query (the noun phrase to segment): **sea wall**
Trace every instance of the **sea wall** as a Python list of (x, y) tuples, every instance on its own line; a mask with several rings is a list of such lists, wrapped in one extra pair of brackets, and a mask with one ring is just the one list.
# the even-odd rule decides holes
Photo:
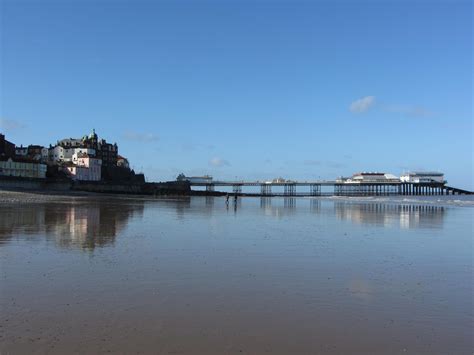
[(173, 181), (169, 182), (149, 183), (143, 184), (143, 193), (153, 195), (189, 195), (191, 192), (191, 190), (189, 182), (184, 182)]
[(7, 190), (24, 190), (47, 191), (79, 191), (100, 193), (135, 194), (156, 195), (189, 195), (191, 191), (190, 186), (188, 182), (177, 182), (173, 181), (169, 182), (151, 183), (129, 182), (98, 182), (45, 179), (24, 178), (5, 176), (0, 176), (0, 189)]
[(80, 191), (102, 193), (109, 193), (132, 194), (143, 194), (143, 184), (121, 183), (94, 182), (82, 181), (76, 181), (71, 185), (71, 190), (76, 191)]
[(65, 180), (52, 180), (36, 178), (24, 178), (5, 176), (0, 176), (0, 189), (9, 190), (38, 190), (61, 191), (66, 191), (70, 190), (72, 185), (71, 181)]

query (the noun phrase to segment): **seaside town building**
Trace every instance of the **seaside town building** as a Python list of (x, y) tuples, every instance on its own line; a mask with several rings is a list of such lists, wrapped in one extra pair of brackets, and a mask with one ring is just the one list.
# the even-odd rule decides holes
[(97, 157), (101, 159), (105, 168), (117, 166), (118, 148), (117, 144), (115, 142), (114, 144), (108, 143), (104, 140), (102, 139), (97, 145)]
[(45, 178), (47, 169), (46, 165), (32, 159), (31, 158), (28, 153), (28, 147), (22, 147), (24, 146), (17, 147), (12, 143), (6, 140), (4, 135), (0, 133), (0, 175), (3, 176), (17, 177), (32, 178)]
[(23, 147), (22, 145), (19, 147), (15, 147), (15, 155), (18, 157), (23, 157), (23, 158), (28, 156), (28, 147)]
[(118, 155), (117, 160), (117, 166), (120, 167), (128, 169), (130, 169), (129, 161), (125, 157)]
[(29, 145), (27, 149), (27, 156), (31, 159), (42, 162), (43, 163), (47, 163), (49, 155), (49, 149), (39, 145)]
[(95, 149), (83, 147), (75, 147), (67, 148), (58, 145), (54, 147), (49, 150), (49, 161), (53, 164), (67, 163), (70, 162), (76, 163), (78, 154), (87, 154), (93, 156), (97, 155)]
[(55, 146), (50, 145), (48, 149), (40, 145), (17, 146), (6, 140), (4, 134), (0, 134), (0, 176), (6, 176), (32, 178), (64, 179), (69, 178), (76, 181), (90, 181), (123, 182), (145, 183), (144, 174), (136, 174), (130, 167), (129, 161), (124, 157), (118, 155), (118, 147), (116, 143), (112, 144), (103, 139), (100, 139), (93, 129), (91, 134), (78, 138), (68, 138), (57, 141)]
[(54, 148), (54, 152), (51, 155), (55, 161), (63, 161), (67, 162), (71, 161), (74, 154), (80, 152), (75, 149), (91, 149), (95, 151), (80, 151), (94, 156), (97, 158), (102, 160), (102, 167), (104, 168), (117, 166), (118, 148), (116, 143), (112, 144), (103, 139), (99, 139), (94, 129), (90, 135), (79, 138), (68, 138), (60, 140)]
[(79, 153), (76, 157), (76, 163), (69, 162), (64, 165), (64, 170), (69, 177), (74, 180), (83, 181), (101, 181), (101, 167), (102, 163), (101, 159), (98, 159), (90, 156), (86, 153)]
[(0, 133), (0, 157), (13, 157), (15, 154), (15, 145), (5, 139), (5, 135)]
[[(90, 134), (86, 135), (81, 138), (66, 138), (58, 141), (56, 146), (50, 148), (49, 155), (49, 159), (50, 165), (59, 167), (59, 170), (66, 171), (68, 176), (75, 180), (84, 180), (97, 181), (97, 173), (86, 172), (85, 167), (79, 163), (79, 156), (85, 154), (91, 159), (91, 165), (93, 158), (100, 161), (101, 174), (99, 179), (110, 181), (117, 180), (125, 180), (135, 177), (134, 171), (130, 171), (128, 159), (118, 156), (118, 147), (116, 143), (112, 144), (101, 138), (100, 140), (94, 129)], [(65, 169), (60, 169), (62, 165)]]
[(49, 149), (39, 145), (30, 145), (26, 147), (25, 148), (23, 145), (15, 147), (15, 158), (27, 159), (37, 161), (44, 163), (48, 163), (49, 153)]
[(79, 166), (79, 160), (84, 156), (94, 157), (96, 156), (96, 152), (95, 149), (89, 148), (74, 148), (71, 160), (74, 164), (78, 164)]
[(84, 138), (77, 138), (79, 139), (71, 138), (67, 138), (60, 140), (57, 142), (57, 146), (60, 146), (65, 148), (69, 148), (80, 147), (85, 145), (85, 139), (88, 137), (86, 136), (82, 137)]
[(53, 164), (59, 164), (63, 162), (67, 162), (71, 161), (73, 152), (73, 148), (65, 148), (62, 146), (58, 145), (49, 149), (49, 161)]
[(40, 163), (23, 159), (14, 160), (10, 157), (4, 157), (0, 159), (0, 175), (5, 176), (19, 177), (30, 178), (46, 178), (47, 165)]

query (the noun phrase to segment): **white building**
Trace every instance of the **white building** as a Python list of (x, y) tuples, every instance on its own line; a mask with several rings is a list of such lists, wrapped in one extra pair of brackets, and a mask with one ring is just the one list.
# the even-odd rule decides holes
[(400, 179), (402, 182), (415, 183), (447, 183), (444, 179), (444, 174), (439, 172), (409, 172), (401, 175)]
[(85, 181), (101, 181), (101, 172), (102, 160), (92, 157), (85, 153), (80, 153), (76, 155), (77, 159), (76, 165), (71, 162), (64, 167), (65, 172), (74, 180)]
[(87, 154), (91, 156), (95, 156), (95, 150), (90, 148), (83, 148), (75, 147), (67, 148), (58, 145), (50, 149), (49, 154), (49, 161), (56, 164), (60, 162), (72, 162), (76, 165), (78, 157), (77, 159), (78, 154)]
[(350, 183), (361, 182), (399, 182), (400, 180), (399, 178), (392, 174), (387, 173), (373, 172), (360, 172), (362, 173), (357, 173), (352, 176), (352, 177), (345, 180), (344, 182)]
[(74, 164), (78, 164), (78, 162), (81, 157), (81, 156), (86, 155), (90, 157), (95, 157), (96, 153), (95, 149), (89, 148), (73, 148), (72, 161)]
[(63, 162), (70, 162), (72, 159), (73, 152), (73, 148), (65, 148), (61, 146), (54, 146), (56, 147), (50, 149), (49, 155), (50, 159), (49, 160), (54, 163)]

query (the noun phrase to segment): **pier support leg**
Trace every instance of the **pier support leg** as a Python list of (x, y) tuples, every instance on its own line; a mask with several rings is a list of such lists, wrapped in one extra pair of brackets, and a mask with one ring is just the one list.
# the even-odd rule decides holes
[(262, 184), (261, 187), (261, 194), (264, 195), (270, 195), (271, 193), (271, 185), (269, 184)]
[(317, 196), (321, 195), (321, 185), (316, 184), (312, 184), (311, 186), (310, 184), (310, 194), (313, 196)]
[(233, 185), (233, 193), (237, 194), (241, 194), (242, 192), (242, 185)]

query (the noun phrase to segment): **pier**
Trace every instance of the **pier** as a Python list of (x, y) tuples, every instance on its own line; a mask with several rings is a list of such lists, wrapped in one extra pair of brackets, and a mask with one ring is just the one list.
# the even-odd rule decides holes
[[(342, 182), (335, 180), (320, 180), (318, 181), (264, 182), (258, 181), (220, 181), (198, 182), (190, 182), (191, 187), (204, 187), (208, 193), (219, 192), (219, 188), (231, 188), (233, 194), (255, 196), (366, 196), (386, 196), (395, 195), (418, 196), (443, 195), (467, 195), (474, 192), (448, 186), (443, 183), (434, 182), (428, 183), (410, 183), (398, 181), (376, 182)], [(254, 187), (254, 192), (245, 191), (247, 187)]]

